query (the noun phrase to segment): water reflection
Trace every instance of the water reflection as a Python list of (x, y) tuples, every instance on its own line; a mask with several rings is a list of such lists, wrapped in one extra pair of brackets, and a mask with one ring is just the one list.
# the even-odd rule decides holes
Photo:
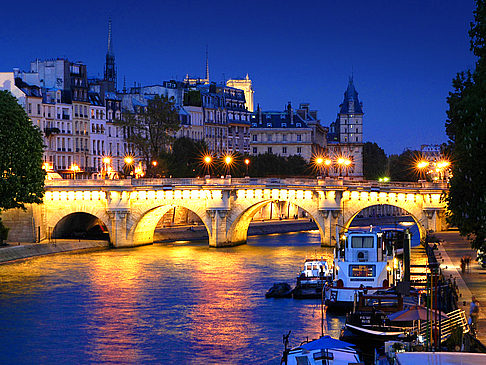
[[(264, 299), (264, 293), (275, 282), (286, 281), (294, 285), (296, 276), (306, 258), (317, 257), (332, 258), (332, 250), (320, 248), (319, 232), (313, 231), (305, 233), (250, 237), (247, 245), (222, 249), (209, 248), (205, 243), (182, 243), (77, 254), (51, 256), (0, 266), (0, 328), (6, 341), (0, 345), (0, 362), (19, 363), (31, 362), (162, 363), (263, 363), (278, 364), (282, 349), (282, 335), (292, 329), (291, 344), (296, 345), (306, 337), (317, 338), (321, 330), (320, 300)], [(338, 337), (343, 318), (324, 316), (325, 333)]]

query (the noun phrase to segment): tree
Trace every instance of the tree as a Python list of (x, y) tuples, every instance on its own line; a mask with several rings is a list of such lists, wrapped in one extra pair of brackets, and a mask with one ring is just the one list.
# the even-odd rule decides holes
[(390, 155), (388, 159), (388, 164), (387, 173), (392, 181), (401, 181), (408, 182), (417, 181), (418, 176), (415, 171), (414, 161), (417, 159), (415, 152), (408, 149), (398, 155)]
[(146, 107), (137, 108), (134, 113), (124, 113), (122, 120), (118, 121), (119, 125), (124, 127), (127, 131), (127, 142), (131, 143), (144, 160), (147, 167), (147, 176), (151, 176), (155, 174), (155, 167), (150, 163), (167, 150), (174, 138), (175, 133), (179, 130), (180, 126), (178, 111), (172, 98), (169, 98), (163, 95), (157, 95), (152, 99), (148, 99)]
[(183, 137), (175, 140), (172, 146), (172, 151), (161, 156), (163, 160), (167, 160), (168, 174), (174, 177), (187, 177), (204, 176), (204, 167), (202, 163), (202, 157), (205, 151), (207, 151), (207, 145), (202, 141), (195, 141), (187, 137)]
[(486, 141), (486, 0), (476, 0), (476, 8), (474, 12), (474, 21), (469, 32), (471, 40), (471, 49), (477, 58), (475, 69), (458, 73), (453, 80), (453, 91), (449, 93), (448, 100), (449, 108), (447, 112), (446, 129), (450, 146), (449, 150), (452, 154), (452, 176), (450, 183), (449, 193), (446, 199), (448, 210), (447, 221), (458, 228), (461, 234), (469, 237), (473, 248), (486, 248), (486, 155), (485, 151)]
[(383, 149), (379, 147), (376, 143), (366, 142), (363, 147), (363, 170), (365, 178), (369, 180), (376, 180), (385, 175), (387, 170), (387, 157)]
[[(1, 176), (0, 183), (0, 211), (16, 208), (25, 209), (25, 204), (34, 203), (41, 203), (44, 192), (44, 183), (45, 173), (42, 167), (43, 142), (40, 130), (32, 124), (22, 107), (18, 104), (16, 99), (7, 91), (0, 91), (0, 172)], [(0, 232), (5, 232), (0, 219)]]

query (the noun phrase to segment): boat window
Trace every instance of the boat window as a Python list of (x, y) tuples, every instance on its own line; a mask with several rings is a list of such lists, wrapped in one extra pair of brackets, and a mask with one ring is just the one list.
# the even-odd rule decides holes
[(352, 277), (374, 277), (375, 275), (376, 265), (350, 265), (349, 268), (349, 276)]
[(352, 236), (352, 240), (351, 245), (352, 248), (373, 248), (373, 236)]

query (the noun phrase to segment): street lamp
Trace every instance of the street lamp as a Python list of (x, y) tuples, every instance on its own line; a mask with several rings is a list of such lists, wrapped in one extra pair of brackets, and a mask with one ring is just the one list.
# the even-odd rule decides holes
[(246, 166), (246, 176), (249, 176), (249, 169), (250, 159), (246, 158), (244, 161), (244, 162)]
[(452, 164), (449, 161), (445, 160), (441, 160), (436, 162), (436, 171), (438, 172), (440, 181), (445, 179), (445, 173), (446, 169)]
[(315, 164), (317, 167), (318, 173), (321, 177), (322, 175), (322, 167), (324, 163), (324, 158), (320, 157), (316, 157), (315, 160)]
[(111, 158), (109, 157), (104, 157), (102, 160), (102, 161), (104, 164), (104, 173), (103, 175), (107, 174), (109, 165), (111, 162)]
[(203, 156), (202, 160), (204, 165), (205, 165), (205, 169), (207, 173), (205, 174), (210, 175), (210, 165), (212, 164), (213, 160), (212, 156), (208, 154), (207, 154)]
[(350, 159), (343, 157), (339, 157), (337, 161), (337, 163), (340, 169), (340, 176), (342, 176), (342, 171), (344, 167), (346, 170), (346, 177), (348, 174), (348, 169), (352, 163)]
[(124, 157), (124, 163), (125, 165), (123, 169), (125, 176), (128, 175), (132, 175), (132, 166), (134, 163), (134, 159), (132, 156), (128, 155)]
[(225, 156), (224, 156), (223, 160), (226, 166), (226, 174), (229, 175), (230, 169), (231, 164), (233, 163), (233, 157), (231, 155), (227, 155)]
[(73, 178), (75, 181), (76, 177), (76, 172), (80, 171), (80, 167), (77, 164), (73, 163), (70, 168), (70, 169), (73, 173)]
[(419, 176), (425, 176), (426, 172), (426, 169), (430, 166), (430, 162), (428, 160), (422, 159), (418, 161), (417, 160), (415, 167), (418, 172)]

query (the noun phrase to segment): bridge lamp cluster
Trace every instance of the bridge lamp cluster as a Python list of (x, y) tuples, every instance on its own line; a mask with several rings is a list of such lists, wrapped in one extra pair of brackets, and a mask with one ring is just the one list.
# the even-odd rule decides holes
[(439, 159), (435, 159), (431, 161), (422, 158), (415, 163), (415, 167), (419, 175), (424, 175), (428, 174), (431, 175), (434, 181), (444, 180), (449, 174), (449, 170), (451, 165), (450, 161), (444, 158)]
[(345, 169), (349, 168), (352, 164), (352, 162), (350, 158), (340, 156), (335, 158), (334, 161), (330, 158), (328, 157), (316, 156), (314, 159), (314, 165), (318, 170), (320, 174), (323, 167), (325, 167), (327, 172), (332, 165), (337, 166), (340, 168), (340, 172), (344, 169)]
[(389, 182), (390, 180), (390, 178), (388, 177), (382, 177), (377, 180), (380, 182)]

